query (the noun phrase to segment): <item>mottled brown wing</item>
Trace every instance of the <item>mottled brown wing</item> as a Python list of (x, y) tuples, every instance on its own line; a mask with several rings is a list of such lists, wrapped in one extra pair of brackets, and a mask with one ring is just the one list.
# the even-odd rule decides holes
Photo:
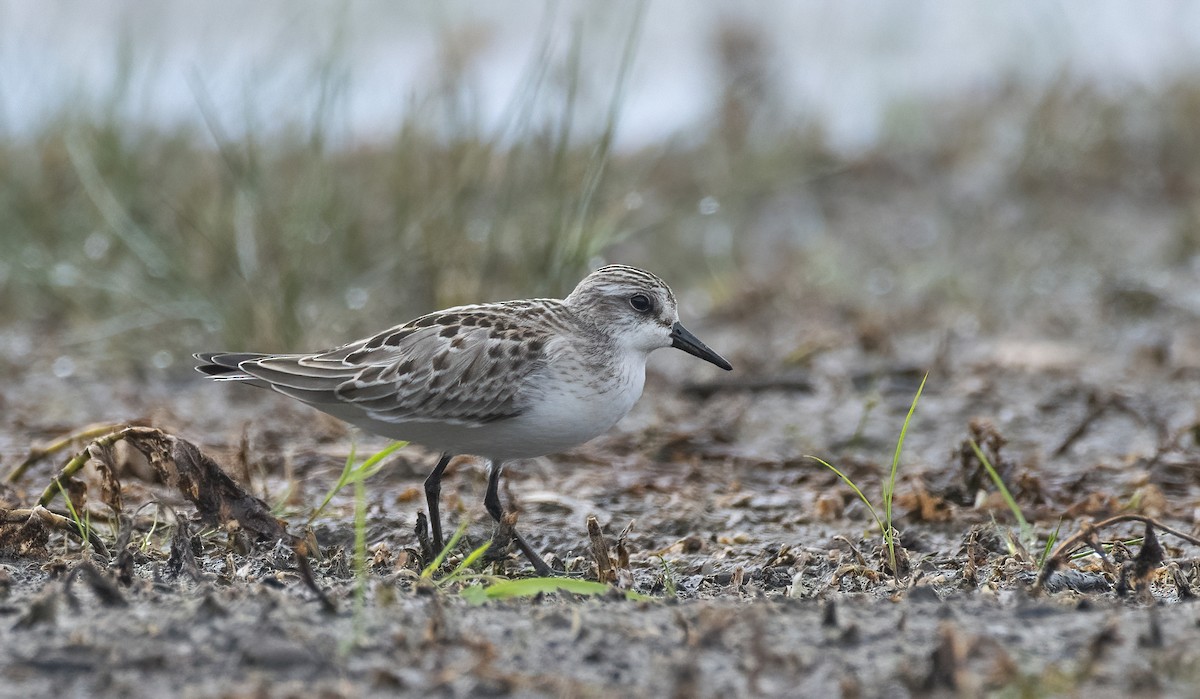
[(417, 420), (444, 421), (462, 424), (482, 424), (522, 413), (521, 392), (524, 379), (546, 363), (547, 343), (552, 328), (533, 319), (540, 314), (526, 307), (510, 308), (499, 305), (466, 307), (422, 317), (359, 342), (321, 354), (265, 357), (242, 365), (242, 371), (271, 384), (276, 390), (317, 406), (337, 405), (336, 414), (357, 408), (375, 419), (398, 423)]

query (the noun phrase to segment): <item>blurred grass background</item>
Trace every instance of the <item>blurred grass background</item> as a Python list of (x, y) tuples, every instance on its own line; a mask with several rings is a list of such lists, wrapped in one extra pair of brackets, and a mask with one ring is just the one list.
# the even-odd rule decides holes
[(338, 116), (354, 76), (344, 56), (354, 39), (331, 21), (329, 42), (311, 67), (310, 119), (301, 124), (229, 123), (198, 76), (191, 80), (196, 119), (175, 124), (130, 117), (141, 108), (132, 85), (146, 69), (134, 35), (112, 47), (117, 77), (104, 99), (68, 101), (31, 128), (0, 137), (0, 344), (0, 361), (10, 369), (54, 357), (88, 357), (122, 369), (183, 371), (189, 352), (205, 349), (311, 349), (332, 345), (434, 308), (488, 299), (565, 294), (588, 269), (610, 259), (652, 268), (685, 292), (692, 313), (752, 310), (800, 318), (812, 299), (886, 309), (902, 307), (936, 325), (968, 313), (974, 324), (1001, 326), (1023, 315), (1024, 304), (1059, 294), (1066, 309), (1132, 276), (1152, 286), (1200, 272), (1200, 77), (1184, 72), (1152, 85), (1113, 90), (1068, 76), (1037, 86), (1009, 76), (952, 97), (897, 99), (888, 104), (877, 139), (851, 150), (831, 141), (829, 123), (784, 101), (779, 48), (755, 25), (733, 20), (716, 23), (705, 40), (713, 78), (708, 113), (667, 139), (616, 149), (632, 70), (657, 56), (645, 37), (646, 5), (621, 5), (619, 40), (595, 47), (584, 20), (542, 24), (499, 121), (484, 120), (478, 34), (441, 32), (435, 78), (409, 97), (387, 132), (368, 139), (344, 139)]

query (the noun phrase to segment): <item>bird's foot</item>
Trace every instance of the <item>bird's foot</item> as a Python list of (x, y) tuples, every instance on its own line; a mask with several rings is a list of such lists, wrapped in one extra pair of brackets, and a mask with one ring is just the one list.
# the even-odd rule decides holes
[(560, 574), (553, 569), (536, 553), (532, 547), (515, 529), (517, 515), (514, 511), (504, 515), (497, 524), (493, 534), (492, 543), (485, 555), (485, 560), (492, 561), (504, 560), (510, 545), (514, 543), (531, 564), (538, 576), (545, 577), (553, 577)]

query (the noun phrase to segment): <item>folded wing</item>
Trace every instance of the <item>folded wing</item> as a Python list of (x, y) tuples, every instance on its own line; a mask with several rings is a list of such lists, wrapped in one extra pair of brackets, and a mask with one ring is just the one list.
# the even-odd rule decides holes
[(519, 322), (508, 308), (501, 313), (480, 305), (425, 316), (372, 337), (324, 353), (276, 355), (216, 353), (198, 355), (200, 371), (219, 380), (237, 380), (272, 389), (345, 419), (357, 412), (385, 422), (436, 421), (477, 425), (517, 416), (523, 411), (521, 388), (527, 376), (545, 366), (550, 331), (546, 324)]

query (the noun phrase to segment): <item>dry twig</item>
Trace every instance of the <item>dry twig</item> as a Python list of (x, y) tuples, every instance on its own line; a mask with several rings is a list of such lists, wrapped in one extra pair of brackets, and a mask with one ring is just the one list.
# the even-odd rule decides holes
[(1148, 516), (1136, 514), (1121, 514), (1093, 524), (1086, 522), (1081, 526), (1080, 531), (1060, 543), (1046, 560), (1036, 582), (1038, 589), (1043, 588), (1049, 576), (1065, 563), (1070, 553), (1083, 544), (1090, 546), (1101, 558), (1109, 572), (1116, 573), (1115, 567), (1105, 553), (1096, 533), (1101, 529), (1124, 522), (1141, 522), (1148, 528), (1152, 527), (1175, 536), (1200, 547), (1200, 539), (1162, 523)]

